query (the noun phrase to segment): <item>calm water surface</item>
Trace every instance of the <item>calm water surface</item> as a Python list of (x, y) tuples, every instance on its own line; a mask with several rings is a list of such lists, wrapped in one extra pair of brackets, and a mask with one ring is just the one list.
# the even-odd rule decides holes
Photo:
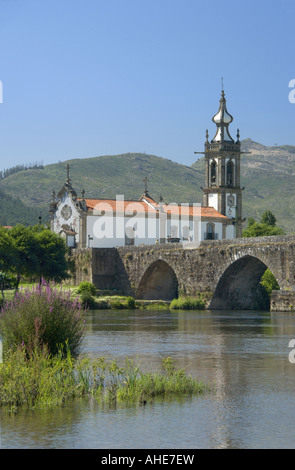
[(286, 313), (201, 311), (181, 312), (130, 311), (103, 311), (89, 312), (87, 319), (87, 333), (84, 343), (84, 352), (95, 355), (112, 356), (122, 362), (126, 356), (139, 359), (143, 367), (158, 369), (162, 357), (170, 356), (174, 358), (178, 367), (185, 367), (188, 373), (214, 385), (214, 391), (203, 396), (177, 401), (158, 401), (145, 405), (121, 406), (115, 409), (102, 409), (96, 404), (78, 400), (72, 406), (49, 411), (21, 412), (14, 416), (1, 415), (0, 448), (94, 448), (98, 449), (147, 448), (159, 449), (164, 448), (295, 448), (295, 365), (289, 362), (289, 341), (295, 337), (295, 316)]

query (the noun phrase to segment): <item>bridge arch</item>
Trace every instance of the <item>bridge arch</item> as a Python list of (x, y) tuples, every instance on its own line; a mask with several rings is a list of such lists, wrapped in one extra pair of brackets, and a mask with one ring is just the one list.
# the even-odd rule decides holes
[(174, 298), (178, 297), (178, 281), (175, 272), (171, 266), (165, 261), (159, 259), (155, 261), (147, 268), (140, 281), (136, 293), (136, 298), (143, 300), (171, 300)]
[(210, 304), (211, 309), (247, 310), (269, 310), (269, 299), (260, 283), (262, 276), (268, 267), (263, 261), (256, 257), (247, 254), (232, 263), (225, 269), (218, 282)]

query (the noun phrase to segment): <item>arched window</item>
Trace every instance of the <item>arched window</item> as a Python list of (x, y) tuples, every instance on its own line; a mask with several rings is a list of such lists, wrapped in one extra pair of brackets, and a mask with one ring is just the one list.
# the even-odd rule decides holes
[(226, 184), (229, 186), (234, 186), (234, 164), (231, 159), (227, 162), (226, 169)]
[(211, 181), (211, 185), (216, 185), (216, 162), (213, 160), (210, 167), (210, 173)]
[(210, 240), (211, 240), (215, 239), (215, 235), (214, 224), (212, 223), (207, 223), (205, 237), (205, 239)]

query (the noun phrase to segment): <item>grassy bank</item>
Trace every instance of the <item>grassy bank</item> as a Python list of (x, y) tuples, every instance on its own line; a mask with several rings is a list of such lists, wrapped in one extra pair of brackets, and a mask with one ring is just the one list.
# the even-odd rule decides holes
[(62, 351), (54, 357), (47, 353), (46, 348), (34, 350), (28, 358), (27, 351), (20, 347), (15, 351), (6, 353), (4, 361), (0, 366), (0, 406), (11, 412), (16, 412), (20, 408), (38, 409), (53, 406), (64, 406), (70, 403), (74, 398), (85, 397), (92, 398), (105, 405), (114, 405), (118, 403), (131, 402), (145, 404), (158, 397), (165, 397), (190, 396), (204, 393), (207, 387), (202, 383), (186, 374), (183, 369), (176, 369), (175, 365), (171, 358), (162, 359), (162, 372), (154, 373), (141, 371), (139, 364), (127, 359), (123, 365), (119, 367), (118, 362), (101, 357), (94, 359), (87, 357), (74, 360), (69, 352), (65, 355)]
[[(109, 293), (108, 295), (99, 292), (91, 282), (84, 282), (77, 286), (68, 286), (64, 287), (65, 290), (71, 293), (71, 297), (73, 300), (79, 296), (79, 299), (82, 305), (92, 310), (117, 309), (135, 309), (162, 310), (192, 310), (202, 310), (206, 308), (208, 300), (205, 295), (198, 293), (194, 296), (189, 296), (181, 295), (170, 302), (161, 300), (154, 300), (149, 301), (145, 300), (136, 300), (131, 296), (126, 296)], [(5, 299), (10, 302), (14, 297), (14, 291), (12, 290), (5, 291)], [(22, 283), (19, 288), (21, 289), (31, 288), (36, 284)], [(63, 289), (62, 285), (57, 285), (56, 289)], [(1, 305), (1, 299), (0, 300), (0, 307)]]
[(88, 294), (81, 297), (82, 303), (91, 309), (130, 309), (153, 310), (204, 310), (206, 307), (206, 300), (199, 296), (195, 297), (191, 296), (182, 296), (169, 302), (160, 300), (156, 301), (144, 301), (136, 300), (132, 297), (116, 296), (106, 296), (96, 297)]
[(170, 309), (173, 310), (177, 309), (180, 310), (204, 310), (206, 307), (206, 301), (200, 293), (197, 297), (187, 296), (181, 296), (177, 299), (173, 299), (170, 305)]

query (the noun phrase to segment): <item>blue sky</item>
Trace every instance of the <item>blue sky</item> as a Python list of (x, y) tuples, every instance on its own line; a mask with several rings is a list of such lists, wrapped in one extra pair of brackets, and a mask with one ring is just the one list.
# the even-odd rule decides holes
[(241, 139), (249, 137), (265, 145), (295, 145), (294, 121), (295, 105), (289, 102), (289, 81), (295, 78), (294, 56), (295, 52), (294, 31), (295, 5), (293, 0), (268, 1), (262, 0), (248, 1), (143, 0), (0, 0), (0, 77), (3, 87), (3, 101), (0, 105), (0, 170), (19, 164), (41, 162), (48, 164), (69, 159), (134, 152), (143, 152), (164, 157), (189, 166), (197, 159), (194, 151), (203, 151), (206, 127), (212, 139), (214, 135), (214, 125), (210, 119), (217, 112), (223, 75), (228, 108), (234, 119), (230, 129), (234, 138), (239, 127)]

